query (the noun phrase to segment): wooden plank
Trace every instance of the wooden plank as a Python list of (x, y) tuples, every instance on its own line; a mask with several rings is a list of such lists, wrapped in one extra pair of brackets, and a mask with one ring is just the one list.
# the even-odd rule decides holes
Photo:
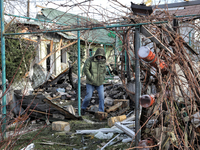
[(46, 97), (50, 100), (53, 101), (53, 100), (57, 100), (61, 98), (61, 96), (57, 96), (55, 97), (51, 98), (53, 97)]
[(50, 43), (50, 53), (52, 53), (53, 47), (53, 40), (51, 40)]
[(125, 99), (116, 99), (113, 101), (114, 105), (120, 102), (122, 102), (122, 108), (130, 107), (129, 106), (129, 100)]
[(103, 119), (107, 119), (107, 115), (109, 115), (105, 112), (103, 112), (97, 111), (99, 112), (95, 112), (95, 118), (99, 120), (100, 121), (105, 120)]
[(107, 114), (108, 113), (112, 111), (116, 111), (121, 105), (122, 107), (122, 102), (120, 102), (114, 105), (108, 109), (106, 109)]
[(82, 119), (82, 117), (80, 116), (76, 116), (70, 113), (64, 109), (53, 103), (49, 100), (47, 98), (42, 100), (45, 102), (59, 111), (63, 113), (63, 116), (64, 114), (66, 119), (83, 120)]

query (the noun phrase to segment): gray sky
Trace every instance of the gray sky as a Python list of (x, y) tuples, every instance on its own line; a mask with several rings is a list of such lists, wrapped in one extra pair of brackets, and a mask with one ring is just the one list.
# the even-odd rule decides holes
[[(102, 20), (102, 16), (108, 16), (112, 18), (115, 18), (122, 15), (126, 15), (126, 12), (128, 12), (128, 9), (124, 9), (116, 3), (111, 0), (93, 0), (90, 2), (84, 3), (79, 7), (69, 7), (63, 6), (65, 7), (60, 6), (61, 4), (64, 5), (73, 5), (86, 0), (30, 0), (30, 11), (29, 15), (31, 18), (35, 18), (37, 13), (41, 10), (41, 8), (36, 6), (37, 5), (49, 8), (52, 8), (60, 10), (66, 12), (81, 15), (86, 15), (86, 12), (91, 12), (87, 15), (98, 20)], [(16, 0), (12, 1), (12, 0), (7, 1), (4, 5), (6, 7), (5, 12), (6, 13), (13, 14), (21, 16), (27, 16), (27, 0)], [(125, 5), (130, 8), (131, 4), (131, 2), (139, 4), (143, 2), (143, 0), (118, 0), (121, 4)], [(160, 1), (163, 3), (185, 1), (183, 0), (169, 0), (167, 1), (165, 0)], [(153, 4), (158, 4), (158, 0), (153, 0)], [(102, 15), (96, 15), (97, 13)], [(89, 6), (89, 3), (91, 7), (87, 7)], [(83, 4), (85, 5), (83, 8)], [(144, 0), (145, 3), (146, 0)], [(12, 19), (12, 17), (9, 18)]]

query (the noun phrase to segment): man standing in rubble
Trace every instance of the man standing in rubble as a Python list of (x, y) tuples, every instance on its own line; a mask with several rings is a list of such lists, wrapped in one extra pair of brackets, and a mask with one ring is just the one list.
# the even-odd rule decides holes
[(105, 53), (104, 49), (100, 48), (98, 48), (95, 53), (94, 56), (88, 58), (85, 62), (83, 70), (86, 76), (86, 94), (81, 107), (81, 115), (83, 115), (85, 114), (85, 110), (89, 103), (92, 97), (93, 91), (96, 89), (98, 93), (99, 99), (99, 110), (100, 112), (104, 112), (104, 88), (103, 83), (105, 78), (106, 70), (106, 60)]

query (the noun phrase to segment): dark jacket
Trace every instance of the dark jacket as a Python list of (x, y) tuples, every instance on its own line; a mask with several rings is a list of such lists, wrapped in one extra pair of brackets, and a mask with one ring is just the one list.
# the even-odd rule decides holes
[[(86, 83), (89, 84), (97, 86), (99, 86), (103, 84), (105, 78), (106, 68), (106, 60), (105, 53), (104, 49), (100, 48), (98, 48), (95, 53), (94, 56), (91, 57), (86, 60), (84, 66), (84, 72), (86, 76)], [(100, 60), (97, 60), (96, 56), (101, 56), (104, 57)]]

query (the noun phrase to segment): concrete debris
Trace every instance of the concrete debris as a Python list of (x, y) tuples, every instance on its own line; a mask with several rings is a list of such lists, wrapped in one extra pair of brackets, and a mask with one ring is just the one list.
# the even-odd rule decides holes
[[(107, 105), (113, 105), (113, 101), (115, 100), (109, 97), (106, 97), (104, 100), (104, 104)], [(105, 96), (106, 96), (106, 95), (105, 94)]]
[(57, 122), (53, 122), (52, 125), (52, 130), (59, 131), (64, 131), (69, 132), (70, 130), (70, 124), (68, 122), (60, 121), (55, 121)]
[(35, 146), (34, 143), (32, 143), (27, 146), (21, 149), (22, 150), (34, 150)]

